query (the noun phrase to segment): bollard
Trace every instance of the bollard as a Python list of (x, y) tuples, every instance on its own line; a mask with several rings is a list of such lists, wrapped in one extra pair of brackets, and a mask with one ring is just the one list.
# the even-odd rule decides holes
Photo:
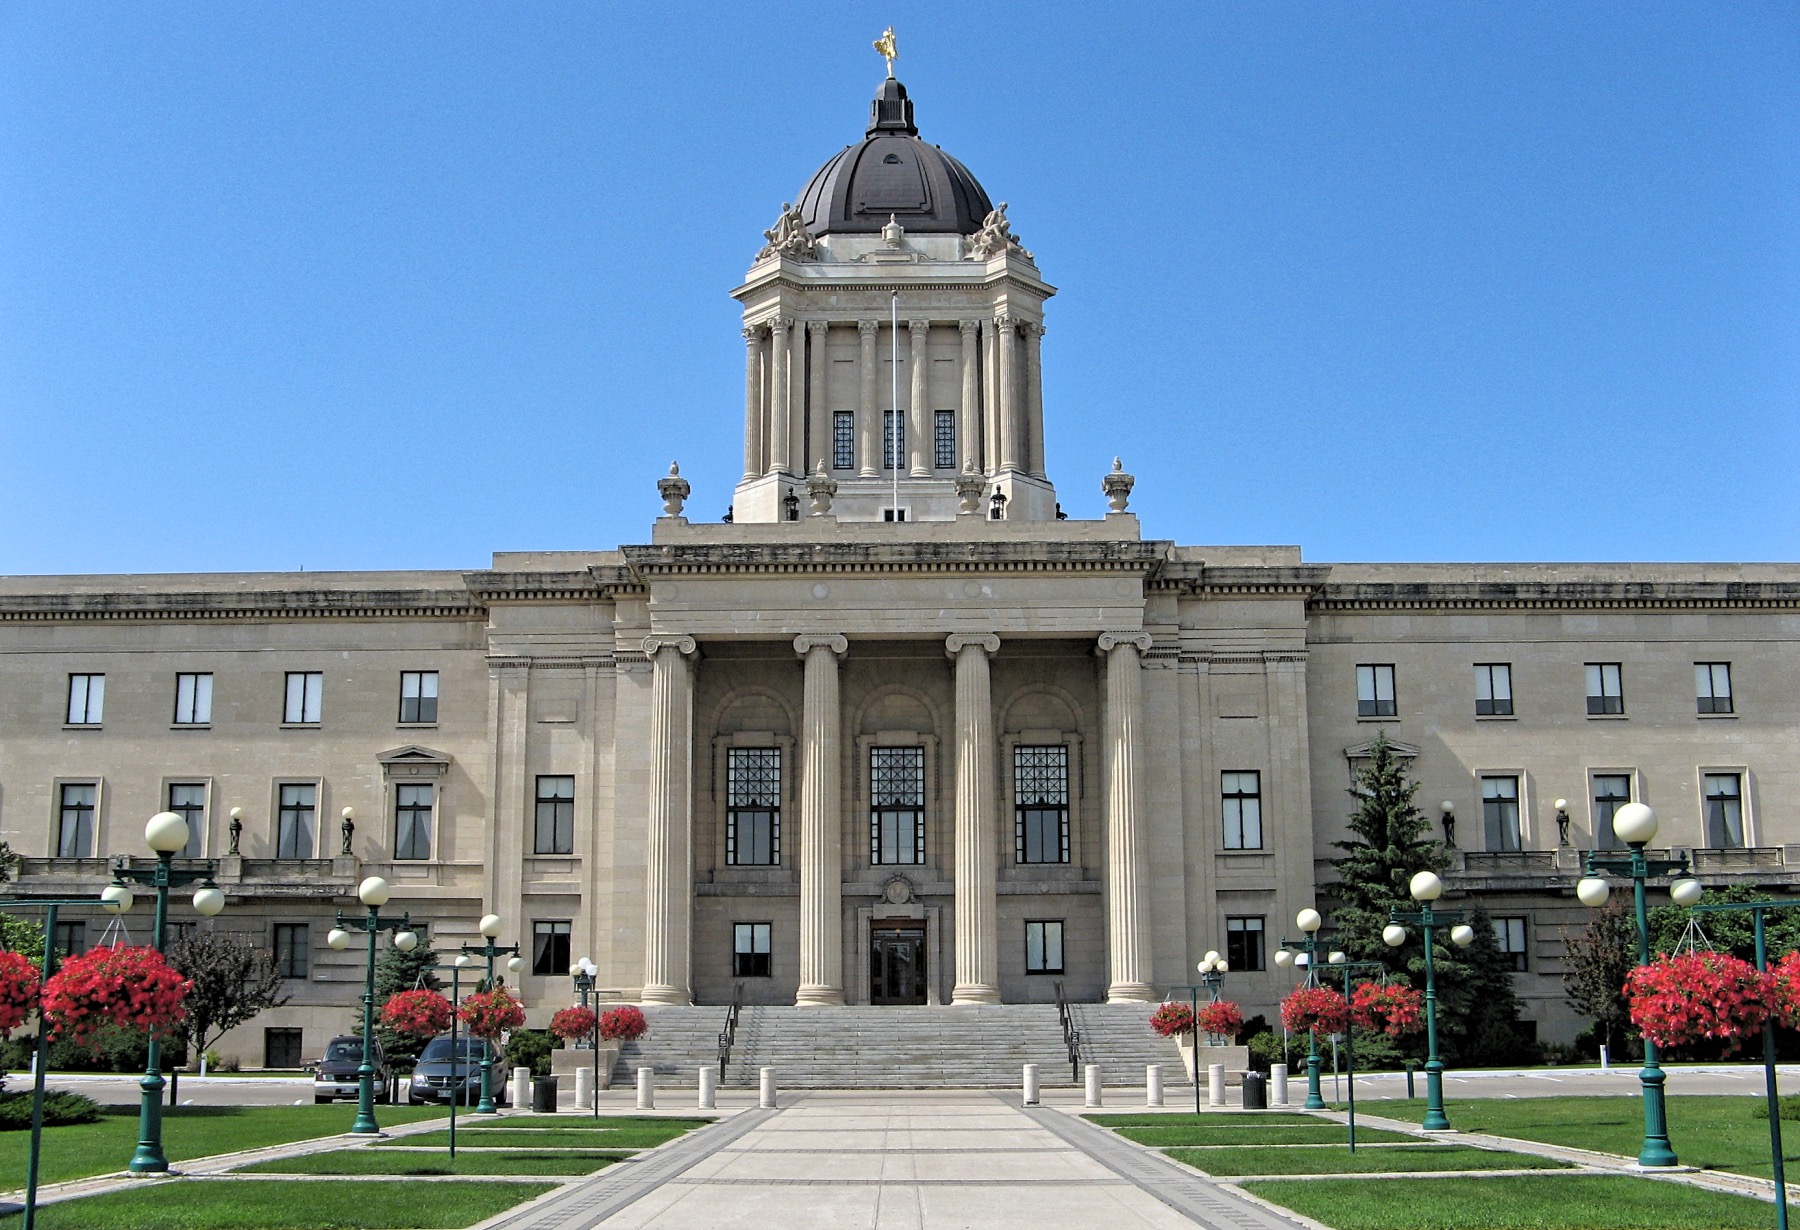
[(698, 1078), (698, 1109), (709, 1110), (716, 1108), (716, 1091), (718, 1075), (717, 1068), (709, 1063), (699, 1067)]
[(637, 1069), (637, 1109), (643, 1110), (654, 1109), (654, 1067), (644, 1066)]
[(1208, 1106), (1223, 1106), (1225, 1102), (1225, 1065), (1221, 1063), (1207, 1064)]
[(1085, 1106), (1091, 1108), (1103, 1106), (1102, 1092), (1101, 1069), (1099, 1065), (1090, 1064), (1085, 1066)]
[(1270, 1105), (1278, 1107), (1288, 1106), (1288, 1065), (1284, 1063), (1271, 1064), (1270, 1081)]
[(1023, 1065), (1023, 1105), (1034, 1106), (1039, 1104), (1040, 1094), (1039, 1065), (1028, 1063)]
[(1162, 1071), (1161, 1064), (1148, 1064), (1146, 1068), (1146, 1108), (1160, 1108), (1164, 1106)]
[(1610, 1070), (1610, 1059), (1608, 1047), (1603, 1043), (1599, 1048), (1599, 1056), (1600, 1070), (1605, 1071)]
[(760, 1087), (759, 1106), (763, 1108), (772, 1109), (777, 1107), (776, 1071), (773, 1066), (760, 1067), (759, 1074), (759, 1083)]
[(1406, 1083), (1406, 1094), (1408, 1100), (1416, 1099), (1415, 1078), (1415, 1073), (1417, 1066), (1417, 1060), (1408, 1059), (1403, 1061)]
[(591, 1106), (593, 1095), (593, 1067), (579, 1067), (575, 1070), (574, 1103), (576, 1109), (585, 1109)]
[(513, 1068), (512, 1073), (510, 1099), (513, 1109), (525, 1109), (531, 1104), (532, 1094), (532, 1075), (529, 1067), (519, 1066)]

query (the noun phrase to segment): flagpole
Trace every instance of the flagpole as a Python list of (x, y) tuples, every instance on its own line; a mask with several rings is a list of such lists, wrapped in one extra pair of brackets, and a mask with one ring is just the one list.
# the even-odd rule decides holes
[(901, 461), (902, 422), (898, 406), (898, 290), (894, 289), (891, 296), (891, 329), (890, 333), (891, 353), (891, 457), (893, 463), (892, 494), (893, 506), (892, 520), (897, 523), (901, 520), (898, 498), (899, 476)]

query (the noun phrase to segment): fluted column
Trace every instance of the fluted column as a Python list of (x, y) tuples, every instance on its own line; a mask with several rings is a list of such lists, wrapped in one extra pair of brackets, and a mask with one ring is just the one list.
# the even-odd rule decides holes
[(998, 472), (1000, 455), (1001, 414), (999, 392), (998, 332), (995, 320), (990, 318), (982, 322), (983, 352), (982, 373), (984, 474), (992, 475)]
[(979, 321), (963, 320), (959, 324), (962, 345), (961, 400), (958, 429), (958, 465), (959, 472), (967, 461), (973, 461), (978, 471), (986, 464), (979, 445), (980, 402), (980, 372), (978, 339)]
[(928, 400), (929, 358), (928, 354), (929, 322), (925, 320), (912, 320), (907, 323), (910, 335), (911, 396), (910, 401), (910, 474), (915, 477), (930, 477), (934, 448)]
[(877, 405), (878, 372), (876, 350), (879, 322), (872, 320), (858, 321), (860, 394), (857, 410), (858, 474), (862, 477), (878, 477), (881, 462), (879, 412)]
[(804, 659), (800, 807), (799, 983), (796, 1003), (805, 1007), (843, 1004), (842, 865), (840, 798), (841, 722), (837, 660), (847, 652), (847, 639), (840, 634), (803, 634), (795, 638), (794, 649)]
[(1150, 888), (1143, 797), (1144, 752), (1140, 654), (1150, 648), (1151, 638), (1143, 632), (1105, 633), (1098, 638), (1099, 651), (1106, 657), (1106, 710), (1107, 808), (1106, 816), (1109, 1002), (1150, 1001), (1154, 995), (1150, 982), (1150, 915), (1146, 898)]
[(989, 657), (998, 651), (999, 639), (995, 634), (976, 635), (954, 634), (946, 639), (946, 652), (955, 662), (955, 980), (952, 1004), (999, 1003), (997, 943), (997, 835), (995, 831), (996, 794)]
[(770, 400), (771, 406), (767, 474), (787, 473), (790, 468), (791, 427), (790, 423), (791, 403), (789, 384), (789, 334), (792, 321), (785, 318), (778, 318), (771, 322), (771, 359)]
[(996, 319), (999, 375), (1000, 465), (1001, 470), (1017, 470), (1022, 468), (1022, 436), (1019, 410), (1020, 388), (1016, 339), (1017, 320), (1004, 316)]
[(812, 321), (807, 324), (810, 375), (806, 403), (810, 442), (802, 461), (802, 469), (809, 474), (821, 459), (830, 467), (832, 440), (831, 407), (826, 395), (827, 368), (826, 355), (826, 342), (829, 325), (826, 321)]
[(743, 334), (747, 346), (746, 363), (746, 392), (745, 459), (744, 480), (754, 479), (762, 473), (762, 424), (763, 420), (761, 342), (762, 326), (744, 327)]
[(1025, 326), (1025, 379), (1026, 391), (1023, 416), (1027, 441), (1025, 452), (1029, 472), (1034, 478), (1047, 479), (1044, 440), (1041, 341), (1045, 331), (1043, 325), (1034, 323)]
[(688, 656), (697, 652), (694, 638), (651, 636), (642, 645), (653, 664), (650, 721), (650, 775), (646, 820), (646, 913), (643, 1003), (690, 1004), (690, 938), (692, 895), (691, 816), (691, 676)]

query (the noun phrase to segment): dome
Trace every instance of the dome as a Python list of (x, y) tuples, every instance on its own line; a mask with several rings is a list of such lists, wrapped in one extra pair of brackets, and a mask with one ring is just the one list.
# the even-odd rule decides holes
[(965, 166), (939, 148), (920, 140), (913, 118), (913, 105), (903, 85), (891, 76), (883, 81), (871, 105), (871, 122), (863, 142), (846, 148), (813, 174), (795, 203), (812, 235), (878, 233), (892, 216), (909, 232), (974, 234), (993, 207), (987, 194)]

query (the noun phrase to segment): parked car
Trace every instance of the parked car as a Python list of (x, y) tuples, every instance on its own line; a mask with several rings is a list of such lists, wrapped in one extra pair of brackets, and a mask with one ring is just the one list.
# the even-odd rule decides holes
[[(455, 1039), (455, 1056), (452, 1055), (452, 1038), (446, 1034), (433, 1038), (425, 1047), (413, 1071), (410, 1084), (411, 1101), (449, 1103), (454, 1097), (459, 1104), (474, 1106), (480, 1099), (481, 1064), (488, 1055), (488, 1045), (485, 1040), (460, 1036)], [(506, 1076), (495, 1055), (491, 1093), (497, 1105), (507, 1105)]]
[[(315, 1104), (329, 1103), (339, 1098), (355, 1098), (359, 1096), (359, 1074), (362, 1061), (362, 1040), (360, 1036), (344, 1035), (330, 1040), (323, 1058), (316, 1064), (314, 1078)], [(379, 1040), (374, 1040), (372, 1059), (374, 1069), (373, 1094), (376, 1099), (385, 1101), (390, 1083), (388, 1070)]]

